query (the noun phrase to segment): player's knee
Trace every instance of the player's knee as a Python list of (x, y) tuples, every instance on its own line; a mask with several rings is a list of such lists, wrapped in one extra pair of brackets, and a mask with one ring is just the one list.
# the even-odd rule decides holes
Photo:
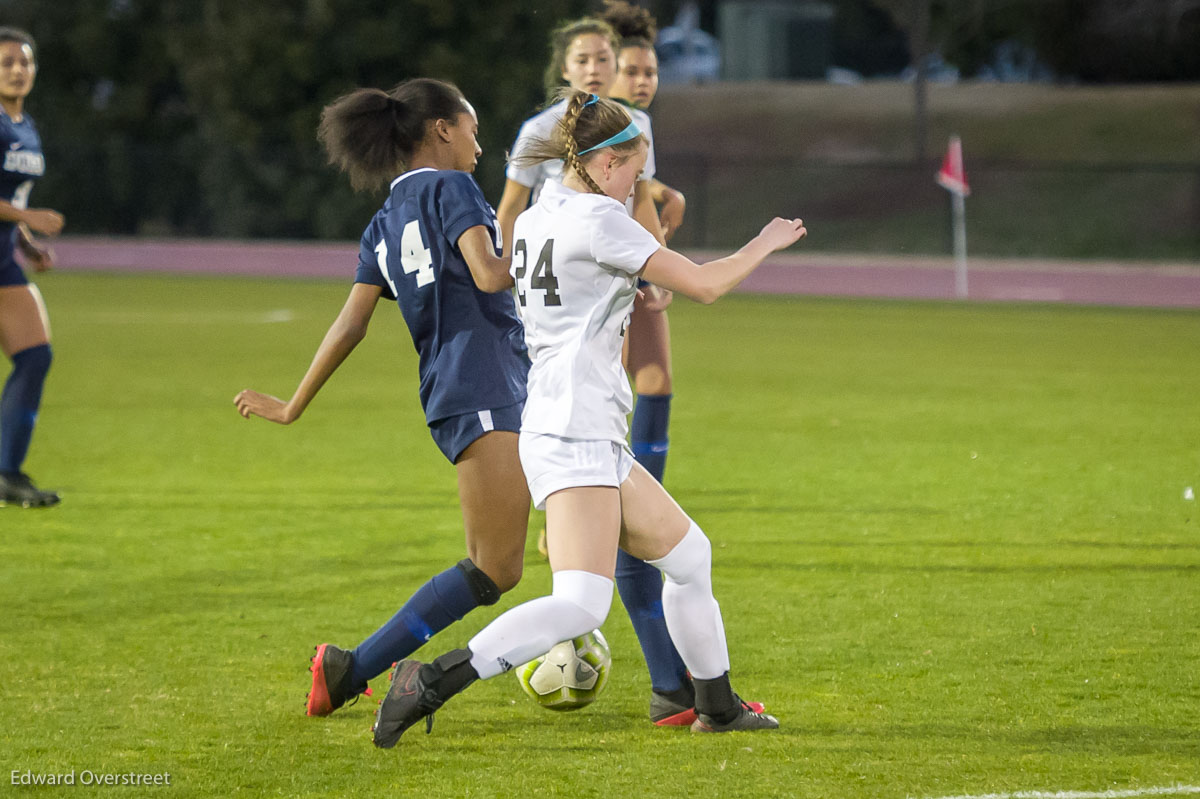
[(523, 562), (519, 560), (494, 570), (494, 582), (499, 589), (501, 593), (506, 593), (516, 587), (522, 579), (523, 573)]
[(645, 395), (664, 395), (672, 393), (671, 373), (662, 365), (658, 364), (644, 365), (635, 372), (635, 387), (638, 394)]
[(487, 576), (503, 595), (516, 586), (522, 578), (524, 562), (524, 540), (522, 536), (518, 544), (507, 546), (482, 546), (469, 540), (467, 550), (469, 558), (463, 562), (470, 562)]
[(568, 602), (579, 611), (577, 625), (579, 629), (572, 637), (588, 632), (601, 626), (606, 618), (611, 606), (613, 594), (613, 580), (599, 575), (581, 570), (565, 570), (554, 573), (552, 594), (555, 598)]
[[(471, 559), (467, 558), (457, 564), (458, 568), (462, 570), (474, 596), (480, 605), (492, 605), (499, 601), (501, 595), (515, 585), (515, 581), (506, 588), (501, 587), (496, 581), (476, 565)], [(516, 579), (519, 580), (519, 573)]]
[(691, 521), (687, 533), (665, 557), (650, 562), (663, 572), (668, 581), (682, 584), (708, 578), (711, 573), (712, 553), (711, 542), (695, 522)]

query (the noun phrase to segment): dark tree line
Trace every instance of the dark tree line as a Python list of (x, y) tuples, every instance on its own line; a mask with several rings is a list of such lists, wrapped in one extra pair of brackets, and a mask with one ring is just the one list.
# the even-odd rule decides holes
[(1065, 78), (1089, 82), (1122, 82), (1200, 80), (1200, 0), (835, 0), (847, 8), (867, 2), (886, 12), (908, 39), (910, 60), (936, 50), (971, 76), (993, 55), (998, 42), (1020, 42), (1032, 51), (1054, 71)]
[[(488, 197), (498, 197), (503, 183), (503, 156), (521, 123), (544, 99), (540, 83), (550, 29), (556, 22), (598, 8), (598, 0), (13, 0), (0, 0), (0, 23), (26, 27), (38, 40), (40, 75), (27, 109), (39, 121), (50, 167), (33, 198), (65, 212), (72, 233), (354, 238), (380, 198), (353, 194), (346, 180), (325, 164), (314, 135), (321, 107), (355, 86), (387, 87), (406, 77), (429, 75), (455, 81), (478, 108), (484, 154), (477, 176)], [(887, 72), (936, 49), (971, 74), (998, 41), (1023, 40), (1060, 74), (1095, 81), (1200, 78), (1200, 0), (830, 0), (838, 9), (835, 55), (853, 62), (840, 65)], [(667, 25), (685, 0), (641, 0)], [(700, 0), (701, 23), (713, 31), (718, 0)]]
[(0, 4), (0, 22), (25, 27), (38, 40), (39, 76), (27, 108), (39, 123), (50, 169), (33, 196), (65, 212), (72, 232), (281, 237), (354, 237), (378, 204), (379, 196), (354, 195), (345, 178), (326, 165), (314, 135), (322, 106), (355, 86), (389, 87), (404, 78), (428, 74), (457, 82), (478, 109), (484, 155), (477, 176), (489, 196), (498, 196), (503, 180), (503, 155), (521, 123), (544, 100), (541, 84), (549, 30), (558, 20), (581, 14), (585, 0), (488, 0), (484, 3), (431, 0), (156, 0), (11, 0)]
[[(1051, 70), (1069, 79), (1101, 82), (1200, 79), (1200, 0), (868, 0), (876, 9), (885, 11), (904, 36), (910, 62), (914, 68), (914, 161), (926, 159), (927, 101), (927, 57), (937, 52), (962, 66), (967, 75), (974, 75), (994, 54), (999, 43), (1016, 43), (1035, 56)], [(841, 0), (844, 9), (855, 5), (859, 0)]]
[[(893, 74), (918, 57), (910, 48), (913, 24), (923, 15), (929, 18), (924, 40), (915, 44), (936, 50), (970, 77), (994, 55), (996, 46), (1005, 41), (1021, 42), (1036, 51), (1040, 59), (1063, 77), (1089, 82), (1200, 81), (1200, 0), (814, 0), (834, 6), (836, 13), (834, 52), (835, 64), (871, 75)], [(719, 6), (725, 2), (751, 2), (755, 0), (641, 0), (666, 24), (687, 1), (697, 3), (703, 28), (715, 32)], [(799, 4), (813, 0), (790, 0)]]

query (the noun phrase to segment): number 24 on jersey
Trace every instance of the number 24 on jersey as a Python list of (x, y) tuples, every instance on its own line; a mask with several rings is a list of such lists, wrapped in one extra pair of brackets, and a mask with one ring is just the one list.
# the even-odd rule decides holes
[[(558, 292), (559, 284), (553, 272), (552, 262), (554, 239), (548, 239), (543, 246), (537, 258), (529, 284), (530, 288), (545, 291), (544, 307), (561, 306), (561, 298)], [(528, 271), (528, 249), (525, 239), (520, 239), (514, 244), (513, 257), (516, 266), (514, 272), (517, 283), (518, 302), (523, 308), (527, 303), (527, 294), (520, 290), (520, 283), (525, 277)]]

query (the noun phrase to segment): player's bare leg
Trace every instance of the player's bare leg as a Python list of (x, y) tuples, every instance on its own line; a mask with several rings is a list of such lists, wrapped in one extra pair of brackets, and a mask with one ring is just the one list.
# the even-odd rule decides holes
[[(312, 662), (312, 684), (307, 703), (307, 713), (314, 716), (326, 716), (367, 689), (365, 683), (395, 660), (405, 658), (432, 635), (479, 604), (493, 604), (521, 579), (530, 500), (517, 452), (517, 433), (508, 431), (490, 431), (474, 441), (459, 455), (456, 465), (468, 558), (424, 585), (390, 621), (352, 652), (327, 644), (319, 646)], [(425, 626), (425, 638), (413, 637), (412, 628)]]
[(587, 571), (611, 579), (614, 572), (617, 544), (621, 522), (621, 496), (618, 488), (606, 486), (584, 486), (565, 489), (551, 494), (545, 502), (550, 564), (552, 571), (573, 570)]
[(0, 438), (0, 505), (9, 503), (26, 507), (46, 507), (59, 503), (58, 493), (38, 489), (21, 469), (31, 438), (44, 383), (51, 361), (49, 318), (45, 304), (36, 285), (0, 286), (0, 349), (13, 365), (0, 400), (0, 418), (3, 422), (3, 434)]
[(37, 345), (50, 343), (50, 329), (48, 313), (43, 298), (35, 285), (29, 285), (0, 287), (0, 348), (6, 357), (11, 358), (13, 354)]
[(647, 310), (639, 304), (631, 316), (626, 335), (625, 360), (627, 370), (634, 380), (635, 388), (639, 395), (665, 395), (673, 393), (669, 325), (667, 312)]
[(458, 486), (466, 536), (467, 555), (490, 578), (501, 592), (507, 592), (521, 580), (530, 506), (530, 496), (518, 455), (518, 433), (506, 431), (492, 431), (479, 438), (464, 451), (457, 462)]

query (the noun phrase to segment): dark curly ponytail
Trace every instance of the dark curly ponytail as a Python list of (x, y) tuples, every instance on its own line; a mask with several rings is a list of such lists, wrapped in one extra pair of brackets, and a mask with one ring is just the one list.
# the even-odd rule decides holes
[(317, 135), (326, 150), (329, 162), (348, 174), (355, 189), (369, 189), (379, 186), (404, 170), (415, 148), (427, 135), (428, 123), (441, 119), (452, 120), (469, 109), (466, 99), (454, 84), (427, 78), (418, 78), (400, 83), (389, 92), (365, 88), (355, 90), (339, 98), (323, 109)]
[(633, 5), (625, 0), (605, 0), (605, 9), (602, 17), (614, 30), (621, 39), (619, 50), (630, 47), (637, 47), (653, 50), (657, 34), (657, 22), (653, 15), (646, 9)]

